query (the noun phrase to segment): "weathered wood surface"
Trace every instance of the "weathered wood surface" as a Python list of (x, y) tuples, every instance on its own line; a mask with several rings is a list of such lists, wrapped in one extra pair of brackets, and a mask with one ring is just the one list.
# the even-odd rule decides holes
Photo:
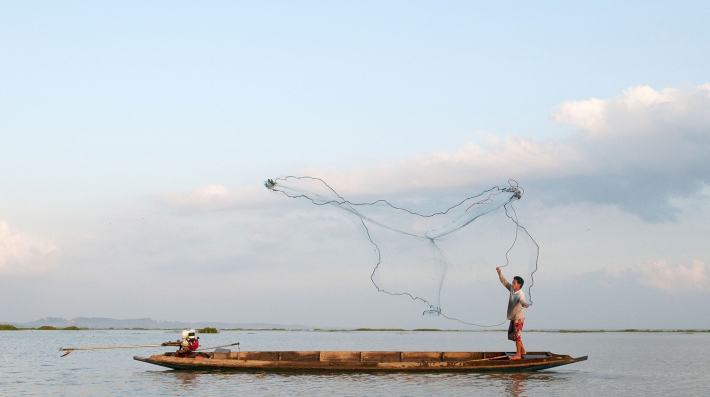
[(401, 371), (424, 372), (440, 372), (444, 371), (461, 372), (539, 370), (586, 360), (586, 356), (575, 359), (568, 355), (563, 355), (546, 352), (530, 352), (519, 360), (512, 360), (508, 357), (514, 353), (498, 352), (397, 352), (375, 351), (264, 351), (260, 352), (238, 352), (207, 354), (202, 354), (186, 358), (175, 357), (173, 353), (160, 354), (146, 358), (135, 356), (136, 360), (175, 369), (207, 369), (257, 371), (265, 370), (284, 371), (349, 371), (362, 372), (377, 371), (394, 372)]

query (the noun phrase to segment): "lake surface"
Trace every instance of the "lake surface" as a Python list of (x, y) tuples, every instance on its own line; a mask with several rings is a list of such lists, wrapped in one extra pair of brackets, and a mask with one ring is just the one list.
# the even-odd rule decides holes
[[(710, 396), (710, 333), (523, 333), (527, 350), (540, 350), (577, 356), (589, 355), (588, 361), (544, 371), (527, 373), (439, 374), (296, 374), (175, 371), (132, 360), (132, 355), (147, 356), (161, 352), (166, 348), (121, 349), (73, 353), (61, 359), (58, 349), (62, 347), (150, 344), (179, 339), (179, 332), (173, 331), (12, 331), (0, 332), (0, 395), (86, 396), (109, 395), (159, 396), (186, 395), (220, 396), (225, 395), (274, 396), (278, 395), (361, 396), (614, 396), (645, 395)], [(223, 331), (219, 334), (202, 334), (200, 341), (205, 347), (241, 341), (242, 350), (341, 350), (510, 351), (515, 348), (503, 332), (322, 332), (297, 331)]]

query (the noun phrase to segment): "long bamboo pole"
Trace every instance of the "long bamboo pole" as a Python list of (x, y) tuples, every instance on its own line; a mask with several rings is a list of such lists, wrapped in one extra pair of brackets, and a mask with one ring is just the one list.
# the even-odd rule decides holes
[(64, 351), (85, 350), (93, 350), (110, 349), (127, 348), (131, 348), (154, 347), (160, 347), (166, 345), (160, 344), (154, 344), (150, 345), (141, 345), (119, 346), (98, 346), (94, 347), (74, 348), (60, 348), (59, 351)]
[[(103, 346), (88, 347), (78, 348), (59, 348), (59, 351), (64, 351), (67, 352), (60, 357), (63, 357), (69, 354), (73, 351), (78, 350), (96, 350), (111, 349), (134, 348), (157, 347), (172, 346), (176, 346), (175, 342), (168, 342), (160, 344), (140, 345), (135, 345)], [(235, 343), (211, 347), (205, 347), (196, 350), (207, 350), (230, 346), (241, 345), (237, 342)]]
[(74, 348), (61, 348), (58, 350), (67, 352), (59, 357), (63, 357), (69, 354), (75, 350), (97, 350), (110, 349), (133, 348), (156, 347), (166, 346), (165, 342), (164, 344), (140, 345), (114, 346), (98, 346), (94, 347)]

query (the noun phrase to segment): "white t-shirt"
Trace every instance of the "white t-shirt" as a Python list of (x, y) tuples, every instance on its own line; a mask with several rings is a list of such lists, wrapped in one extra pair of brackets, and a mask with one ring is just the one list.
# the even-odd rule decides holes
[(507, 318), (510, 320), (520, 320), (525, 318), (523, 310), (523, 305), (527, 306), (528, 304), (525, 299), (525, 295), (521, 288), (518, 292), (513, 291), (512, 284), (511, 285), (501, 273), (500, 276), (500, 280), (503, 285), (510, 291), (510, 294), (507, 311)]

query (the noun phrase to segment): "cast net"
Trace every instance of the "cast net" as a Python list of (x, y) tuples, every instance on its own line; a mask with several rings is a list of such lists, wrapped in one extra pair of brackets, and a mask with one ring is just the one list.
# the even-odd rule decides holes
[(309, 201), (318, 206), (333, 207), (356, 219), (357, 223), (362, 225), (363, 234), (373, 250), (373, 268), (370, 279), (378, 291), (390, 295), (408, 297), (423, 304), (424, 314), (436, 315), (470, 325), (488, 327), (505, 323), (508, 292), (502, 285), (494, 268), (500, 267), (510, 283), (515, 275), (522, 276), (525, 282), (523, 287), (528, 303), (532, 303), (531, 287), (534, 283), (533, 275), (537, 269), (539, 246), (519, 222), (513, 205), (525, 192), (512, 179), (507, 186), (497, 186), (449, 205), (413, 203), (409, 208), (382, 199), (369, 202), (351, 202), (341, 196), (322, 179), (307, 176), (301, 177), (288, 176), (264, 182), (267, 188), (291, 198)]

